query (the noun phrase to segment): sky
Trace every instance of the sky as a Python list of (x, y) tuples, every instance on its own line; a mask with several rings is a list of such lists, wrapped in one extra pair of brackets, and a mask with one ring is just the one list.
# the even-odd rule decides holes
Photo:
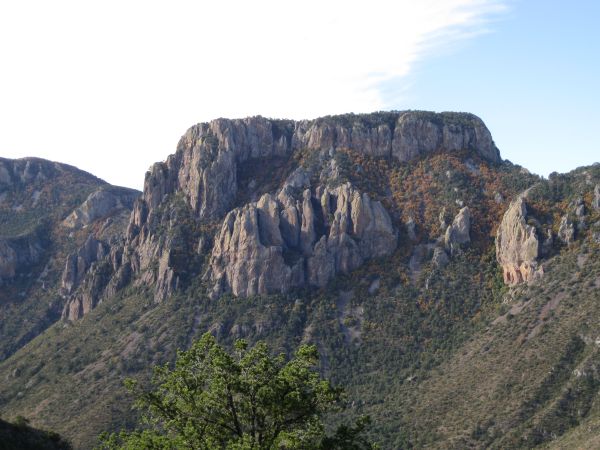
[(180, 136), (193, 124), (221, 117), (237, 118), (256, 115), (305, 120), (329, 114), (414, 109), (473, 112), (485, 121), (503, 157), (544, 176), (600, 161), (600, 146), (594, 136), (600, 123), (600, 32), (596, 22), (600, 14), (600, 2), (576, 0), (459, 0), (281, 1), (105, 0), (101, 2), (58, 0), (0, 1), (0, 156), (11, 158), (35, 156), (74, 165), (115, 184), (141, 189), (146, 169), (174, 152)]

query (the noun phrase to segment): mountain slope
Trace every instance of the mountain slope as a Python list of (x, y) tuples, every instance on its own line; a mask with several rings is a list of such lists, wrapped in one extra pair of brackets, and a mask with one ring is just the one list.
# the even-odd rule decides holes
[[(228, 345), (237, 337), (266, 340), (275, 348), (289, 353), (303, 341), (319, 345), (322, 372), (348, 388), (351, 403), (347, 415), (370, 414), (374, 419), (373, 435), (384, 447), (505, 448), (544, 443), (564, 433), (576, 440), (578, 423), (594, 420), (597, 386), (594, 326), (600, 232), (600, 167), (594, 166), (544, 180), (507, 161), (502, 161), (484, 124), (473, 115), (456, 113), (394, 112), (330, 117), (306, 122), (276, 121), (259, 118), (230, 121), (222, 119), (192, 127), (180, 140), (177, 152), (148, 172), (142, 197), (136, 201), (130, 218), (114, 222), (109, 239), (98, 230), (82, 235), (65, 264), (58, 285), (64, 318), (0, 364), (0, 412), (21, 415), (69, 437), (77, 448), (90, 448), (101, 431), (134, 425), (136, 418), (121, 382), (126, 375), (148, 380), (150, 365), (173, 360), (177, 348), (185, 348), (207, 329)], [(82, 207), (65, 222), (78, 224), (90, 215)]]
[[(107, 220), (115, 220), (139, 194), (131, 189), (113, 187), (90, 174), (70, 166), (36, 158), (27, 158), (16, 160), (0, 158), (0, 360), (4, 359), (60, 318), (63, 301), (59, 292), (60, 279), (67, 255), (76, 249), (76, 245), (95, 232), (91, 229)], [(69, 215), (76, 211), (89, 195), (93, 196), (104, 193), (124, 201), (119, 206), (104, 208), (91, 208), (98, 216), (88, 218), (87, 222), (72, 222)], [(111, 234), (109, 225), (104, 234)]]

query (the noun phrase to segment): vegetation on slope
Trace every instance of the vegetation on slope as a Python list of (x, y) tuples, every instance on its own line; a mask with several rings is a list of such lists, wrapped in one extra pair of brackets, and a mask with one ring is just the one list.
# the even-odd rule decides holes
[(136, 406), (144, 411), (145, 428), (141, 430), (103, 436), (102, 448), (113, 449), (161, 448), (226, 449), (260, 449), (287, 448), (365, 450), (375, 448), (360, 434), (369, 420), (362, 418), (353, 426), (342, 425), (332, 434), (327, 434), (323, 421), (324, 414), (341, 404), (343, 391), (320, 377), (316, 369), (319, 357), (315, 346), (301, 345), (288, 362), (283, 354), (272, 356), (265, 342), (260, 342), (250, 348), (245, 340), (237, 340), (231, 354), (219, 345), (210, 333), (206, 333), (185, 352), (179, 352), (173, 369), (167, 364), (155, 367), (152, 390), (139, 389), (136, 380), (128, 379), (127, 384), (137, 397)]
[[(36, 257), (31, 263), (18, 267), (14, 277), (9, 280), (0, 280), (0, 361), (5, 359), (59, 319), (64, 302), (58, 291), (61, 276), (67, 255), (76, 250), (93, 230), (88, 229), (74, 230), (61, 226), (61, 222), (93, 192), (102, 187), (107, 190), (127, 190), (110, 186), (104, 181), (88, 173), (71, 166), (33, 158), (22, 160), (7, 160), (0, 158), (7, 165), (31, 161), (40, 172), (32, 179), (21, 180), (14, 174), (11, 183), (0, 183), (0, 241), (19, 242), (22, 249), (35, 248)], [(122, 218), (116, 218), (110, 228), (111, 232), (118, 228), (123, 228)]]
[(54, 432), (45, 431), (36, 429), (30, 426), (27, 419), (20, 416), (15, 419), (14, 424), (0, 419), (0, 450), (69, 450), (73, 447), (59, 435)]
[[(290, 355), (301, 343), (315, 343), (321, 356), (320, 367), (322, 375), (347, 388), (349, 397), (355, 400), (340, 418), (329, 417), (330, 425), (367, 414), (373, 418), (372, 436), (386, 448), (428, 447), (437, 448), (531, 447), (561, 436), (576, 438), (579, 423), (593, 423), (597, 416), (596, 335), (598, 274), (598, 245), (591, 239), (600, 218), (590, 207), (590, 192), (600, 180), (597, 167), (587, 168), (547, 181), (508, 163), (492, 167), (472, 153), (439, 154), (407, 164), (361, 156), (346, 150), (335, 155), (342, 176), (384, 203), (401, 233), (399, 249), (389, 258), (369, 262), (350, 275), (339, 277), (324, 289), (296, 291), (285, 295), (240, 299), (225, 296), (210, 302), (200, 277), (192, 277), (184, 289), (164, 303), (154, 304), (150, 291), (134, 285), (102, 304), (79, 322), (56, 324), (0, 365), (0, 411), (25, 415), (71, 438), (78, 449), (97, 445), (96, 436), (102, 431), (136, 426), (138, 416), (130, 411), (132, 399), (122, 388), (123, 378), (135, 377), (143, 387), (149, 382), (149, 366), (174, 361), (177, 348), (188, 349), (194, 339), (208, 331), (229, 349), (239, 337), (252, 344), (262, 339), (278, 352)], [(493, 236), (510, 199), (532, 185), (528, 204), (541, 229), (556, 224), (556, 216), (580, 195), (587, 209), (587, 225), (572, 246), (556, 243), (544, 263), (546, 274), (539, 284), (508, 289), (502, 284), (500, 270), (495, 261)], [(454, 255), (445, 269), (431, 265), (429, 244), (437, 239), (463, 203), (473, 211), (472, 242)], [(307, 151), (294, 155), (295, 161), (278, 161), (274, 178), (285, 177), (291, 163), (314, 164), (314, 155)], [(277, 188), (264, 169), (253, 190)], [(411, 217), (416, 225), (416, 240), (411, 240), (403, 224)], [(409, 263), (419, 244), (424, 251), (417, 268)]]
[(16, 277), (9, 282), (0, 280), (0, 362), (60, 318), (62, 303), (56, 288), (66, 255), (74, 250), (77, 239), (70, 239), (58, 224), (93, 191), (106, 183), (92, 175), (67, 165), (56, 165), (50, 161), (36, 160), (40, 162), (48, 174), (42, 178), (26, 182), (18, 182), (0, 185), (0, 239), (21, 239), (28, 245), (39, 247), (41, 253), (38, 261), (17, 272)]

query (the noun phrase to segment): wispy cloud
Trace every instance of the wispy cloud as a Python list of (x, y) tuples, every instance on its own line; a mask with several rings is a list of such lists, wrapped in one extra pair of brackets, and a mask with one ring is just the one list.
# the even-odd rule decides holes
[[(75, 1), (39, 1), (5, 2), (0, 6), (0, 50), (4, 64), (0, 77), (0, 119), (6, 128), (0, 137), (0, 154), (35, 154), (75, 163), (122, 184), (136, 184), (149, 163), (171, 152), (177, 136), (190, 124), (220, 116), (236, 117), (258, 114), (275, 117), (305, 118), (348, 111), (361, 112), (384, 108), (387, 96), (397, 96), (388, 82), (408, 75), (418, 62), (435, 52), (485, 31), (489, 22), (506, 8), (501, 0), (372, 0), (368, 2), (351, 0), (259, 1), (125, 1), (108, 0), (99, 3)], [(108, 156), (112, 150), (127, 169), (116, 175), (114, 163), (104, 167), (98, 155)], [(131, 167), (139, 167), (144, 164), (131, 182)], [(80, 156), (82, 148), (90, 153)]]

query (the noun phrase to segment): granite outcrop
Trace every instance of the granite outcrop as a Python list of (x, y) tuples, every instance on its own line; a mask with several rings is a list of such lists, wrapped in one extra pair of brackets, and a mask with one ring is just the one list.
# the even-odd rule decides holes
[(398, 235), (394, 229), (389, 215), (380, 202), (371, 200), (367, 194), (362, 194), (347, 183), (334, 188), (318, 187), (314, 189), (306, 188), (296, 199), (287, 188), (282, 190), (275, 196), (266, 193), (258, 201), (233, 210), (226, 217), (215, 241), (206, 277), (213, 283), (213, 297), (229, 291), (236, 296), (246, 296), (286, 292), (295, 287), (310, 286), (323, 287), (337, 274), (347, 273), (360, 267), (366, 259), (388, 256), (396, 249)]
[(532, 280), (536, 275), (540, 275), (542, 268), (538, 267), (539, 243), (535, 227), (527, 224), (527, 209), (525, 201), (521, 195), (516, 200), (512, 202), (504, 215), (496, 236), (496, 254), (497, 260), (503, 270), (503, 279), (506, 284), (513, 285)]

